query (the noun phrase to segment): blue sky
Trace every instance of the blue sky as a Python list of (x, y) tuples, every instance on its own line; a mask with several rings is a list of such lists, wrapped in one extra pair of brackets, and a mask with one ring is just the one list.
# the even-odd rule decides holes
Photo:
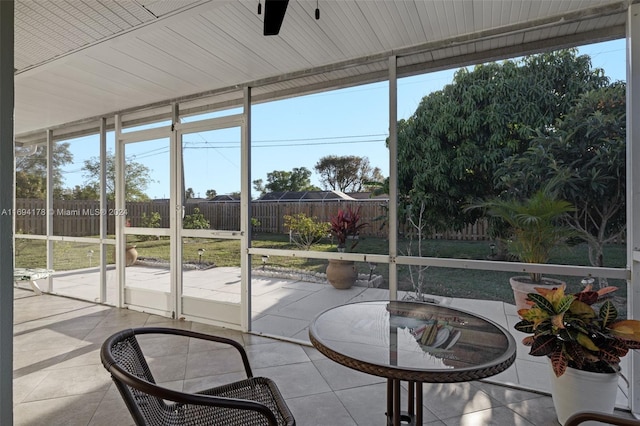
[[(253, 105), (252, 138), (253, 142), (251, 179), (266, 179), (267, 173), (276, 170), (291, 170), (296, 167), (305, 167), (313, 172), (311, 179), (313, 184), (321, 186), (313, 167), (321, 157), (328, 155), (355, 155), (368, 157), (372, 166), (380, 168), (383, 175), (388, 176), (388, 153), (385, 143), (388, 132), (388, 84), (384, 82), (262, 104)], [(193, 188), (196, 195), (205, 196), (207, 189), (215, 189), (219, 195), (240, 190), (240, 129), (227, 129), (211, 132), (201, 132), (183, 137), (185, 164), (185, 186)], [(169, 150), (168, 139), (127, 145), (126, 156), (149, 167), (153, 181), (146, 191), (151, 198), (167, 198), (169, 194)], [(400, 79), (398, 83), (398, 118), (406, 118), (414, 113), (422, 97), (451, 83), (455, 69)], [(612, 81), (625, 80), (625, 39), (581, 47), (580, 52), (591, 56), (593, 66), (603, 68)], [(99, 153), (97, 136), (70, 141), (75, 163), (64, 167), (65, 186), (82, 185), (85, 180), (81, 169), (84, 160)], [(113, 135), (108, 146), (113, 150)]]

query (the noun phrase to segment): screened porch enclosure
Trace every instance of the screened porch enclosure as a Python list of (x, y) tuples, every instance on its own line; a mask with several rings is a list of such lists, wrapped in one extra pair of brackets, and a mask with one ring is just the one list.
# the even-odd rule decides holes
[[(39, 53), (30, 46), (44, 35), (16, 31), (16, 145), (21, 151), (37, 147), (36, 155), (47, 165), (39, 204), (27, 200), (24, 209), (45, 212), (44, 222), (20, 218), (14, 232), (15, 267), (50, 269), (56, 271), (40, 285), (45, 292), (157, 315), (307, 343), (307, 323), (321, 311), (340, 304), (363, 300), (398, 299), (417, 296), (413, 279), (419, 271), (435, 275), (460, 291), (452, 297), (445, 286), (426, 291), (426, 299), (457, 307), (479, 309), (511, 330), (517, 317), (509, 295), (489, 289), (486, 294), (462, 296), (470, 271), (507, 286), (508, 275), (536, 272), (562, 277), (576, 289), (585, 277), (604, 278), (623, 289), (628, 317), (639, 317), (637, 297), (640, 230), (636, 223), (638, 174), (638, 119), (640, 77), (639, 3), (604, 1), (558, 2), (546, 9), (529, 3), (480, 4), (472, 11), (462, 2), (329, 2), (322, 6), (322, 20), (315, 22), (306, 9), (309, 1), (291, 2), (281, 35), (271, 39), (259, 33), (252, 2), (189, 1), (148, 6), (130, 5), (131, 20), (97, 34), (86, 31), (83, 41), (56, 41), (63, 53)], [(402, 229), (397, 177), (398, 81), (404, 77), (623, 37), (627, 46), (627, 232), (617, 264), (594, 268), (587, 263), (543, 264), (482, 260), (486, 255), (438, 255), (439, 246), (426, 253), (412, 252)], [(339, 253), (329, 235), (319, 242), (324, 249), (306, 251), (291, 244), (291, 234), (281, 226), (283, 215), (309, 210), (298, 206), (276, 207), (258, 216), (260, 202), (253, 194), (254, 166), (269, 161), (269, 149), (259, 149), (255, 135), (262, 110), (282, 101), (380, 83), (385, 97), (384, 120), (389, 187), (387, 204), (371, 201), (371, 220), (385, 215), (385, 225), (363, 238), (355, 252)], [(55, 151), (63, 143), (87, 148), (86, 158), (77, 159), (77, 167), (92, 159), (100, 177), (89, 206), (71, 205), (56, 191)], [(233, 181), (240, 197), (228, 202), (225, 221), (203, 217), (207, 226), (190, 226), (206, 206), (196, 211), (185, 193), (201, 179)], [(196, 140), (233, 142), (233, 148), (219, 153), (216, 161), (234, 163), (234, 172), (222, 174), (215, 165), (196, 176), (188, 172), (202, 152), (192, 149)], [(161, 194), (144, 208), (135, 207), (135, 187), (126, 167), (133, 161), (154, 170), (149, 177), (164, 182)], [(330, 258), (357, 262), (359, 283), (348, 290), (336, 290), (326, 282), (325, 269)], [(545, 392), (546, 385), (522, 378), (516, 368), (498, 379), (508, 384)], [(640, 397), (634, 385), (627, 393), (621, 391), (619, 406), (636, 411)], [(16, 1), (16, 24), (36, 19), (26, 2)], [(623, 367), (632, 384), (640, 366), (640, 357), (631, 354)], [(273, 126), (293, 124), (303, 108), (294, 109)], [(447, 30), (437, 22), (446, 17), (464, 16)], [(162, 167), (158, 168), (144, 154), (161, 152)], [(66, 31), (83, 26), (71, 18), (60, 26)], [(480, 240), (483, 249), (467, 248), (491, 253), (490, 240)], [(342, 146), (346, 154), (359, 155), (358, 147)], [(286, 168), (298, 167), (293, 150)], [(101, 14), (120, 13), (103, 4)], [(73, 216), (81, 216), (82, 228), (73, 222)], [(296, 138), (310, 137), (302, 128)], [(526, 359), (517, 368), (531, 368)]]

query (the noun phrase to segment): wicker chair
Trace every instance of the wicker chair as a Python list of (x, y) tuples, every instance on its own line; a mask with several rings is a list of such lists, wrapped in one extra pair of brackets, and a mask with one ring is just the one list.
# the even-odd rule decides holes
[[(109, 337), (103, 344), (101, 350), (101, 359), (104, 366), (110, 373), (128, 408), (137, 425), (259, 425), (272, 426), (295, 425), (295, 421), (274, 382), (267, 378), (253, 377), (246, 352), (240, 344), (230, 339), (184, 330), (165, 328), (147, 327), (124, 330)], [(136, 337), (142, 334), (158, 334), (183, 336), (231, 345), (237, 349), (243, 361), (247, 379), (195, 393), (185, 393), (169, 389), (156, 384)]]
[(640, 425), (640, 420), (625, 418), (616, 415), (594, 412), (580, 412), (574, 414), (567, 419), (564, 426), (577, 426), (587, 421), (597, 421), (612, 425), (621, 426), (636, 426)]

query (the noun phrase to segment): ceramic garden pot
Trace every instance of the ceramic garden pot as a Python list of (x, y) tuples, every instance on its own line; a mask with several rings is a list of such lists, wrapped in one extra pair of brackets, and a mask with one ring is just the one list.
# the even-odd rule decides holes
[(128, 245), (130, 246), (126, 246), (125, 254), (126, 260), (126, 266), (130, 266), (136, 263), (138, 257), (138, 253), (135, 245)]
[(355, 268), (355, 262), (351, 261), (334, 259), (330, 259), (326, 271), (327, 280), (337, 289), (348, 289), (354, 284), (357, 278), (357, 272)]

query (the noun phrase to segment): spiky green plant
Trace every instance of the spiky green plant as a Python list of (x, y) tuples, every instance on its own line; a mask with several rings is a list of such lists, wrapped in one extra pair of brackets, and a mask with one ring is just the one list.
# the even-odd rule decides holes
[[(510, 199), (510, 200), (497, 199), (485, 202), (470, 207), (467, 209), (480, 208), (486, 209), (486, 214), (502, 220), (508, 224), (512, 235), (507, 246), (508, 251), (522, 262), (529, 263), (547, 263), (552, 249), (570, 237), (575, 235), (575, 231), (563, 224), (562, 220), (570, 212), (574, 210), (573, 204), (557, 198), (550, 191), (543, 189), (535, 193), (529, 198), (525, 200)], [(531, 280), (535, 283), (539, 283), (542, 277), (540, 273), (530, 273)]]
[[(368, 225), (368, 223), (360, 223), (361, 218), (360, 207), (359, 207), (354, 211), (350, 206), (345, 209), (339, 209), (336, 215), (332, 217), (330, 222), (331, 226), (331, 233), (336, 237), (338, 244), (337, 246), (339, 250), (344, 250), (348, 251), (353, 250), (359, 241), (357, 238), (361, 229)], [(351, 243), (347, 246), (346, 241), (351, 238)]]

